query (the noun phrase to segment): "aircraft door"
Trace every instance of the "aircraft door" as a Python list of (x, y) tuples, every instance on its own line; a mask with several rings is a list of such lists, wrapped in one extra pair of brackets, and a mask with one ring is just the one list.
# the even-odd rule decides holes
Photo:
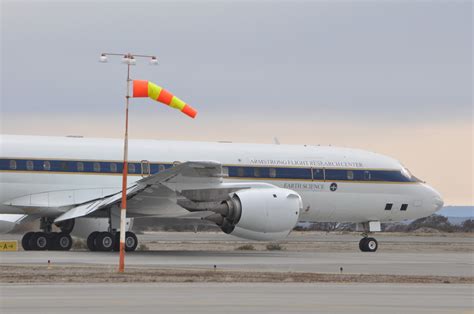
[(150, 175), (150, 164), (148, 160), (142, 160), (141, 163), (141, 173), (142, 177), (146, 177)]

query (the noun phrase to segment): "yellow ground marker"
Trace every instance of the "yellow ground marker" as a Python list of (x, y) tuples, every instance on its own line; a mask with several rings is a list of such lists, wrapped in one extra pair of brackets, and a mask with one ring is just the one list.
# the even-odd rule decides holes
[(0, 240), (0, 251), (18, 251), (18, 241), (14, 240), (5, 240), (7, 241)]

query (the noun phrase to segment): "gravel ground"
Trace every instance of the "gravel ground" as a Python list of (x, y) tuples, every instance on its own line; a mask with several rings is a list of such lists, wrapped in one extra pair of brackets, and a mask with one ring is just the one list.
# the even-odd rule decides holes
[(474, 284), (474, 277), (448, 276), (424, 276), (390, 275), (344, 274), (333, 274), (294, 272), (266, 272), (252, 271), (248, 272), (234, 271), (183, 269), (135, 268), (127, 268), (125, 273), (118, 273), (114, 267), (92, 266), (85, 267), (69, 265), (53, 266), (8, 266), (3, 265), (0, 269), (0, 283), (95, 283), (132, 282), (148, 283), (153, 282), (293, 282), (306, 283), (317, 282), (354, 283), (403, 283), (450, 284)]

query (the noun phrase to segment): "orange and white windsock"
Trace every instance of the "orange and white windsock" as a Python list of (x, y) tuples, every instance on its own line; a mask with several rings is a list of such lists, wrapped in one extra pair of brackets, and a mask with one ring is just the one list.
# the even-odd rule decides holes
[(133, 97), (148, 97), (152, 99), (162, 103), (179, 110), (193, 119), (197, 115), (197, 111), (193, 108), (177, 97), (163, 88), (151, 82), (144, 80), (133, 80)]

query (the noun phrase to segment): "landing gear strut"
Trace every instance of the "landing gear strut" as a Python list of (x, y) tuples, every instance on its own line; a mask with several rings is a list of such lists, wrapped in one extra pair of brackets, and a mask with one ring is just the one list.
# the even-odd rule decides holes
[(52, 232), (52, 228), (53, 220), (50, 218), (42, 217), (40, 221), (40, 228), (44, 231), (40, 232), (29, 232), (24, 235), (21, 242), (24, 250), (60, 250), (65, 251), (69, 250), (72, 246), (72, 239), (69, 233), (71, 231), (74, 224), (72, 221), (72, 228), (71, 223), (67, 224), (69, 232)]

